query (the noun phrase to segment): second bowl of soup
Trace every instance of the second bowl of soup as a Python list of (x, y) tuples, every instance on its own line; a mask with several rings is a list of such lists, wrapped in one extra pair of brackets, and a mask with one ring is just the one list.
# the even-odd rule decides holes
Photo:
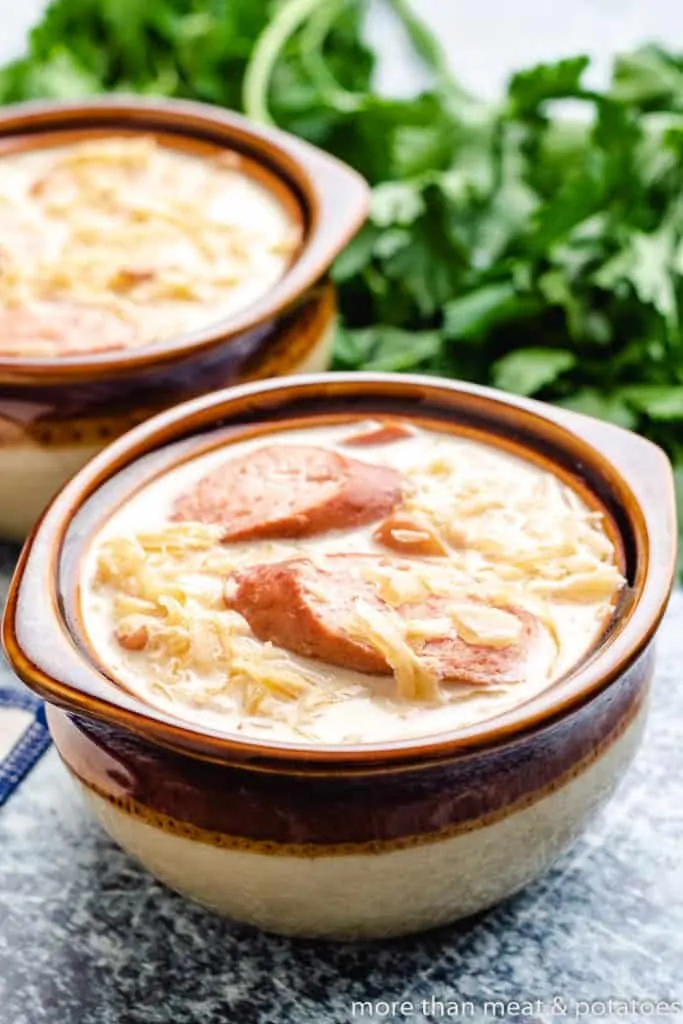
[(237, 381), (328, 367), (335, 297), (326, 275), (332, 260), (364, 219), (368, 187), (350, 168), (285, 133), (253, 126), (239, 116), (202, 104), (114, 97), (74, 104), (44, 103), (6, 107), (0, 114), (0, 467), (8, 494), (0, 503), (0, 535), (21, 539), (56, 489), (93, 453), (137, 422), (181, 400)]

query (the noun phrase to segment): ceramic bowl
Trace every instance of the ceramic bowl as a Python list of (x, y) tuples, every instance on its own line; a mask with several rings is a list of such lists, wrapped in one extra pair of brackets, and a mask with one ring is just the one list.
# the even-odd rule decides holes
[[(349, 939), (397, 935), (443, 924), (488, 908), (535, 878), (574, 840), (619, 782), (640, 743), (654, 658), (652, 642), (669, 596), (675, 565), (675, 518), (671, 471), (665, 455), (652, 444), (619, 428), (539, 403), (472, 386), (412, 376), (334, 374), (242, 385), (180, 405), (135, 428), (88, 464), (57, 497), (30, 538), (13, 579), (3, 629), (6, 652), (19, 677), (48, 701), (50, 727), (61, 757), (107, 832), (165, 883), (216, 910), (275, 932)], [(448, 425), (541, 462), (593, 495), (616, 533), (629, 586), (603, 636), (572, 671), (526, 703), (486, 721), (446, 733), (374, 744), (309, 746), (247, 738), (191, 724), (146, 704), (99, 671), (83, 643), (77, 605), (83, 552), (93, 532), (132, 489), (218, 430), (236, 439), (245, 428), (267, 434), (281, 419), (393, 413)]]
[(177, 402), (235, 382), (288, 373), (324, 370), (329, 362), (334, 314), (334, 293), (324, 277), (332, 261), (361, 224), (367, 209), (369, 189), (357, 174), (334, 158), (281, 131), (253, 126), (239, 115), (198, 103), (125, 98), (102, 98), (73, 104), (32, 102), (0, 110), (0, 155), (112, 134), (150, 133), (166, 146), (201, 156), (228, 148), (239, 155), (240, 169), (276, 193), (303, 227), (303, 242), (287, 272), (266, 295), (235, 315), (162, 343), (118, 351), (48, 359), (0, 356), (0, 470), (4, 491), (0, 503), (0, 536), (21, 540), (56, 489), (105, 444), (145, 418)]

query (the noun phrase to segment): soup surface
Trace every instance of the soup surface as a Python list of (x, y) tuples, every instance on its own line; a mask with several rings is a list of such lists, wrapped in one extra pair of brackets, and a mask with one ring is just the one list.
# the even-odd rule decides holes
[(108, 519), (90, 544), (85, 561), (81, 611), (89, 644), (112, 677), (150, 702), (188, 720), (255, 737), (311, 743), (360, 743), (431, 734), (478, 722), (526, 701), (571, 668), (601, 635), (624, 581), (602, 513), (549, 471), (504, 450), (473, 439), (393, 419), (286, 428), (205, 451), (145, 484)]
[(129, 348), (157, 342), (207, 325), (240, 310), (263, 295), (284, 273), (300, 242), (300, 229), (283, 203), (270, 190), (240, 169), (240, 156), (227, 150), (214, 157), (195, 156), (165, 147), (151, 137), (138, 135), (101, 138), (0, 156), (0, 355), (42, 358)]

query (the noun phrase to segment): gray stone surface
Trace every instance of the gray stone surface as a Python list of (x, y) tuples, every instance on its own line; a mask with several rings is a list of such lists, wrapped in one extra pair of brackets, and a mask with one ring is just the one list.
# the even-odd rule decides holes
[[(567, 1008), (567, 1019), (636, 1021), (647, 1019), (683, 1020), (683, 1012), (648, 1014), (646, 1002), (632, 1008), (572, 1005), (572, 1001), (619, 999), (640, 1001), (681, 999), (683, 951), (683, 827), (680, 663), (683, 655), (683, 593), (676, 593), (661, 634), (650, 722), (641, 751), (617, 795), (583, 839), (544, 879), (487, 915), (466, 924), (402, 941), (346, 946), (274, 938), (218, 918), (165, 889), (107, 839), (89, 817), (52, 749), (0, 811), (0, 1024), (337, 1024), (361, 1019), (427, 1021), (443, 1019), (554, 1021)], [(377, 1014), (361, 1017), (352, 1002), (374, 1001)], [(10, 568), (15, 551), (0, 548), (0, 573)], [(517, 1008), (513, 1000), (542, 1000), (541, 1006)], [(404, 1003), (403, 1014), (383, 1011), (390, 1002)], [(486, 1000), (501, 1000), (505, 1007), (485, 1007)]]

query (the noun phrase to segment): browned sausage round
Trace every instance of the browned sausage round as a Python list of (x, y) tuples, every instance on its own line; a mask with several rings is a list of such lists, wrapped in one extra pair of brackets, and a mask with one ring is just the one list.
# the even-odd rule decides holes
[(130, 324), (106, 308), (65, 301), (56, 302), (38, 302), (28, 306), (8, 307), (0, 310), (0, 355), (35, 357), (69, 356), (81, 353), (100, 352), (128, 347), (135, 342), (135, 334)]
[(448, 548), (433, 526), (423, 517), (404, 511), (398, 508), (377, 526), (372, 536), (376, 542), (401, 554), (422, 557), (443, 557), (448, 555)]
[[(371, 645), (350, 634), (344, 625), (359, 598), (386, 612), (388, 607), (378, 594), (375, 584), (364, 578), (363, 569), (372, 560), (376, 566), (389, 565), (410, 572), (410, 563), (367, 555), (332, 555), (319, 565), (305, 558), (252, 566), (236, 572), (226, 584), (226, 604), (245, 617), (254, 634), (263, 641), (269, 641), (292, 652), (356, 671), (381, 675), (391, 674), (391, 669), (383, 655)], [(521, 608), (502, 608), (520, 621), (519, 637), (505, 646), (491, 646), (467, 642), (458, 632), (455, 624), (440, 637), (410, 642), (419, 659), (441, 680), (483, 686), (518, 680), (544, 629), (536, 617)], [(422, 602), (402, 604), (396, 611), (405, 620), (447, 620), (453, 601), (449, 597), (433, 596)]]
[(354, 603), (360, 596), (374, 604), (380, 604), (373, 585), (364, 581), (358, 570), (364, 556), (337, 556), (330, 558), (328, 568), (322, 569), (305, 558), (255, 565), (235, 573), (226, 586), (226, 604), (244, 616), (256, 637), (264, 641), (269, 641), (295, 653), (361, 672), (376, 674), (391, 674), (391, 670), (383, 656), (370, 645), (355, 639), (344, 630), (341, 623), (353, 610)]
[(402, 422), (395, 420), (388, 420), (365, 428), (344, 438), (343, 444), (350, 446), (384, 445), (393, 443), (415, 435), (415, 429)]
[[(524, 673), (524, 668), (540, 638), (543, 628), (538, 618), (522, 608), (495, 606), (514, 615), (521, 627), (518, 637), (512, 642), (503, 646), (493, 646), (469, 642), (459, 635), (455, 623), (452, 632), (441, 637), (413, 643), (413, 647), (423, 664), (442, 680), (476, 686), (499, 685), (520, 681)], [(429, 620), (448, 617), (453, 602), (448, 598), (434, 595), (422, 604), (403, 605), (398, 610), (404, 618)]]
[(332, 450), (304, 445), (272, 445), (227, 461), (206, 475), (174, 502), (172, 520), (192, 520), (223, 526), (223, 540), (235, 541), (262, 538), (307, 536), (331, 530), (359, 526), (383, 518), (402, 498), (402, 475), (394, 469), (349, 458)]

